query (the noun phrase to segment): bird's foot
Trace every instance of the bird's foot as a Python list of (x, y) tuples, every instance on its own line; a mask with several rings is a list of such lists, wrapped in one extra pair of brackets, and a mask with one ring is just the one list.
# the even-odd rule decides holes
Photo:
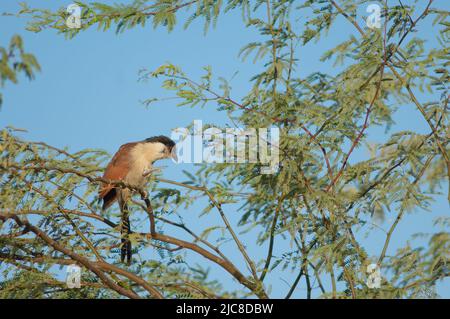
[(144, 200), (147, 198), (148, 198), (148, 192), (144, 190), (143, 190), (141, 194), (141, 199)]
[(151, 168), (147, 168), (143, 170), (142, 176), (145, 177), (149, 176), (150, 175), (155, 172), (159, 172), (162, 170), (159, 168), (149, 167)]

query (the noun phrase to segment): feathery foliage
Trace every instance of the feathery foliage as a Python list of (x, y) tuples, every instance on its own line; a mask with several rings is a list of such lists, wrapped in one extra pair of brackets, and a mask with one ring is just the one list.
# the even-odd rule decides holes
[[(201, 165), (195, 173), (187, 173), (187, 182), (167, 181), (155, 175), (148, 185), (157, 222), (157, 235), (151, 239), (146, 231), (132, 233), (131, 238), (139, 258), (129, 269), (118, 268), (119, 228), (112, 220), (117, 220), (119, 212), (114, 209), (101, 216), (95, 196), (107, 155), (101, 151), (85, 150), (74, 154), (44, 144), (21, 141), (13, 129), (2, 130), (0, 157), (1, 186), (0, 199), (0, 261), (12, 266), (4, 271), (1, 296), (56, 297), (66, 298), (73, 293), (80, 297), (150, 296), (183, 298), (271, 296), (265, 280), (281, 271), (293, 271), (295, 277), (285, 297), (311, 297), (313, 292), (325, 298), (435, 298), (435, 282), (449, 276), (448, 263), (450, 256), (449, 217), (442, 217), (436, 221), (445, 231), (419, 235), (428, 239), (427, 247), (413, 248), (409, 242), (392, 254), (388, 253), (390, 241), (400, 220), (407, 219), (410, 212), (419, 209), (426, 210), (441, 191), (450, 194), (448, 56), (449, 29), (448, 12), (427, 1), (425, 5), (378, 1), (382, 8), (381, 29), (366, 28), (356, 18), (358, 9), (369, 4), (366, 0), (342, 1), (243, 0), (211, 1), (156, 0), (152, 1), (134, 1), (130, 4), (76, 3), (82, 8), (81, 29), (69, 29), (65, 24), (68, 14), (64, 8), (55, 12), (30, 8), (24, 4), (19, 14), (32, 16), (27, 29), (36, 32), (52, 27), (70, 38), (94, 26), (103, 31), (113, 27), (118, 33), (147, 23), (173, 30), (181, 10), (188, 13), (183, 25), (186, 29), (196, 20), (202, 20), (206, 30), (215, 25), (222, 14), (241, 14), (246, 27), (254, 29), (258, 40), (242, 47), (240, 57), (262, 63), (261, 71), (251, 79), (252, 89), (240, 100), (234, 99), (231, 85), (224, 79), (215, 80), (211, 67), (205, 67), (202, 79), (192, 79), (179, 67), (169, 63), (154, 70), (141, 70), (141, 79), (157, 81), (178, 99), (180, 108), (213, 105), (242, 127), (279, 127), (281, 131), (280, 146), (280, 166), (277, 174), (261, 175), (261, 163)], [(320, 56), (322, 61), (333, 60), (337, 69), (326, 73), (318, 71), (300, 78), (298, 55), (308, 43), (328, 36), (338, 19), (345, 19), (355, 30), (354, 34), (343, 35), (340, 43)], [(201, 197), (209, 201), (202, 214), (218, 214), (224, 223), (210, 226), (197, 235), (186, 225), (178, 211), (191, 205)], [(61, 291), (61, 283), (49, 275), (51, 268), (75, 262), (89, 270), (80, 292)], [(411, 130), (391, 133), (394, 112), (399, 108), (416, 108), (430, 128), (426, 134)], [(384, 244), (377, 256), (370, 256), (356, 234), (373, 231), (373, 219), (387, 216), (395, 220), (385, 232)], [(260, 261), (250, 258), (238, 234), (255, 229), (259, 231), (258, 244), (268, 243), (268, 250)], [(193, 254), (226, 270), (231, 279), (212, 280), (206, 267), (189, 263)], [(433, 21), (440, 46), (429, 48), (417, 32), (425, 21)], [(367, 265), (376, 263), (382, 270), (381, 288), (375, 290), (367, 286)], [(136, 197), (132, 206), (132, 224), (148, 223), (145, 203)], [(242, 257), (247, 267), (240, 270), (220, 248), (226, 242), (235, 242), (236, 256)], [(239, 203), (242, 216), (237, 231), (227, 220), (227, 203)], [(386, 139), (371, 145), (367, 139), (369, 129), (382, 126), (386, 128)], [(233, 279), (243, 288), (229, 292), (224, 290), (221, 281)], [(354, 160), (355, 150), (365, 145), (371, 154), (361, 161)], [(159, 260), (147, 260), (144, 253), (150, 249), (158, 249)], [(172, 237), (170, 228), (185, 232), (189, 240)], [(286, 251), (277, 248), (279, 237), (292, 243)], [(298, 12), (307, 13), (302, 28), (296, 27)], [(31, 281), (38, 283), (18, 294), (17, 287)], [(295, 288), (305, 284), (306, 295), (300, 296)], [(417, 95), (425, 90), (429, 99), (423, 102)], [(146, 103), (156, 103), (158, 99), (152, 96)]]

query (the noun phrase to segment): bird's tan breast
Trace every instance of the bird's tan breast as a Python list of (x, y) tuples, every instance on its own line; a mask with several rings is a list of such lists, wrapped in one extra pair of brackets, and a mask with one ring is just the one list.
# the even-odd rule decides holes
[(129, 167), (129, 171), (125, 179), (126, 182), (138, 186), (142, 186), (145, 182), (144, 172), (148, 171), (151, 167), (157, 151), (153, 144), (143, 143), (138, 144), (131, 150), (129, 159), (130, 163)]

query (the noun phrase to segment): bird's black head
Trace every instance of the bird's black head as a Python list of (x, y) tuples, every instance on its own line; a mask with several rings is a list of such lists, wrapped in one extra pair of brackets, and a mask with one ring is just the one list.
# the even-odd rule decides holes
[(168, 137), (164, 136), (160, 135), (162, 136), (156, 136), (148, 138), (143, 141), (146, 143), (150, 143), (157, 144), (161, 145), (159, 152), (162, 154), (156, 158), (162, 159), (165, 158), (173, 158), (176, 162), (177, 160), (175, 145), (175, 142), (171, 139)]
[(150, 143), (161, 143), (165, 145), (167, 147), (171, 149), (175, 146), (175, 142), (171, 139), (168, 137), (161, 135), (160, 136), (156, 136), (145, 139), (145, 142)]

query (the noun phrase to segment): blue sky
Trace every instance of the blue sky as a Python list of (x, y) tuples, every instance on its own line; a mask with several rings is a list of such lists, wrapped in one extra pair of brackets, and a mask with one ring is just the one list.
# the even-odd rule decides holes
[[(60, 147), (69, 146), (72, 151), (87, 148), (100, 148), (112, 153), (123, 143), (161, 134), (169, 135), (172, 129), (189, 125), (193, 120), (198, 119), (220, 126), (228, 122), (225, 115), (217, 111), (212, 103), (203, 109), (176, 107), (174, 101), (163, 101), (147, 108), (140, 102), (148, 98), (168, 95), (156, 82), (138, 82), (138, 71), (143, 68), (154, 69), (167, 61), (179, 66), (190, 76), (198, 79), (203, 73), (202, 67), (211, 65), (214, 74), (231, 80), (232, 96), (238, 99), (246, 94), (251, 86), (249, 79), (261, 69), (249, 59), (244, 63), (237, 58), (238, 50), (257, 36), (253, 29), (244, 28), (239, 11), (220, 17), (216, 28), (204, 35), (202, 23), (194, 23), (186, 32), (178, 25), (171, 34), (162, 28), (155, 30), (148, 25), (145, 29), (138, 27), (117, 36), (113, 31), (99, 32), (93, 28), (68, 41), (51, 30), (36, 34), (23, 30), (26, 20), (22, 18), (0, 16), (0, 45), (6, 46), (11, 36), (17, 33), (23, 37), (26, 50), (35, 54), (42, 68), (34, 82), (21, 78), (18, 85), (7, 84), (3, 90), (4, 102), (0, 115), (0, 128), (10, 125), (28, 130), (24, 137), (30, 140), (43, 141)], [(432, 227), (433, 218), (449, 213), (449, 206), (444, 196), (439, 196), (428, 212), (418, 211), (401, 221), (393, 237), (388, 254), (404, 244), (413, 233), (439, 230)], [(335, 27), (343, 37), (335, 37), (333, 29), (331, 36), (316, 44), (310, 44), (300, 51), (298, 72), (303, 76), (318, 70), (331, 71), (333, 67), (330, 62), (322, 63), (315, 52), (323, 52), (344, 39), (345, 34), (356, 34), (346, 21), (340, 19)], [(396, 114), (394, 132), (406, 129), (428, 132), (429, 128), (411, 105), (403, 105)], [(288, 272), (272, 274), (267, 281), (272, 285), (273, 297), (282, 297), (288, 289), (286, 282), (292, 283), (294, 275)], [(214, 217), (206, 217), (196, 222), (205, 202), (200, 202), (186, 213), (185, 222), (199, 229), (217, 221)], [(379, 255), (384, 238), (383, 232), (374, 230), (363, 242), (366, 249), (375, 256)], [(164, 177), (180, 181), (185, 180), (182, 169), (194, 171), (191, 165), (176, 165), (166, 161)], [(266, 246), (254, 246), (255, 233), (243, 234), (243, 241), (248, 244), (250, 256), (260, 259), (266, 255)], [(27, 0), (31, 7), (55, 8), (68, 5), (71, 1), (52, 1), (51, 5), (37, 0)], [(7, 0), (0, 3), (0, 12), (17, 12), (18, 2)], [(238, 205), (227, 205), (224, 210), (235, 224), (239, 219)], [(438, 283), (438, 293), (443, 297), (450, 297), (449, 280)], [(370, 130), (369, 140), (373, 141), (385, 132), (383, 128)], [(361, 147), (354, 155), (355, 162), (368, 155), (367, 150)], [(212, 275), (223, 278), (231, 278), (221, 270), (212, 267)], [(305, 282), (301, 281), (294, 296), (304, 296)], [(432, 35), (430, 23), (423, 21), (423, 32)], [(391, 214), (381, 226), (387, 229), (395, 217)], [(236, 287), (231, 279), (225, 282), (225, 287)], [(234, 252), (234, 247), (230, 243), (225, 251)], [(205, 264), (201, 256), (192, 261)], [(232, 256), (233, 260), (242, 266), (238, 256)], [(434, 38), (429, 36), (430, 46), (435, 44)], [(358, 238), (364, 238), (365, 233), (357, 233)], [(418, 95), (424, 101), (428, 96)], [(361, 7), (361, 15), (366, 11)]]

